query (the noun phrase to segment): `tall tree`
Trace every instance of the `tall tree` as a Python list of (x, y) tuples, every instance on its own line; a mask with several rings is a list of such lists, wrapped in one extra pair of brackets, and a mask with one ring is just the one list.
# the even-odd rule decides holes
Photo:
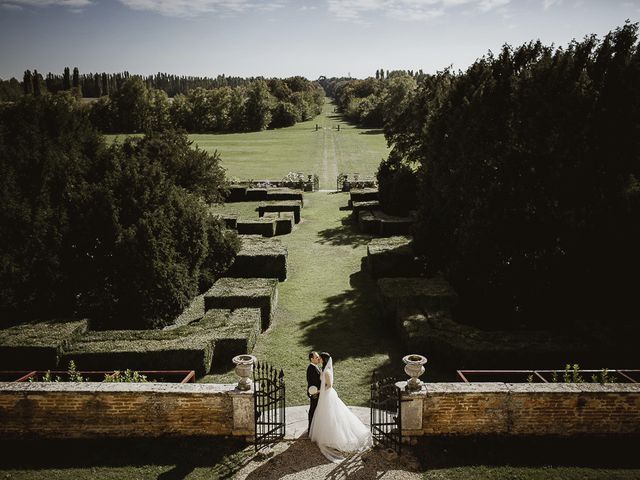
[(30, 70), (26, 70), (24, 73), (23, 78), (23, 91), (25, 95), (28, 95), (33, 94), (32, 74)]
[(65, 90), (70, 90), (71, 86), (70, 70), (68, 66), (64, 68), (63, 80), (62, 89)]
[(37, 97), (41, 96), (42, 90), (42, 78), (40, 74), (39, 74), (37, 70), (34, 70), (32, 78), (33, 90), (33, 94)]

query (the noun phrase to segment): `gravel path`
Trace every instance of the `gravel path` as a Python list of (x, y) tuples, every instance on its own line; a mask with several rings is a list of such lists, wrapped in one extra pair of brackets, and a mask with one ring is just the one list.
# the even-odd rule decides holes
[(338, 479), (380, 479), (417, 480), (422, 478), (422, 474), (418, 472), (418, 463), (409, 453), (405, 453), (400, 457), (377, 448), (358, 456), (350, 457), (340, 464), (333, 464), (324, 457), (314, 443), (305, 438), (292, 441), (286, 441), (278, 443), (267, 455), (258, 455), (235, 475), (236, 479), (266, 480), (285, 479), (289, 480)]

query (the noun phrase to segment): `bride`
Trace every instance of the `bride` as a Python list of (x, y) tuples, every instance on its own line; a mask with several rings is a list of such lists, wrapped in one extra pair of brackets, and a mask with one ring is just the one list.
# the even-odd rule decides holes
[(323, 367), (319, 399), (312, 422), (309, 436), (312, 441), (316, 443), (325, 457), (333, 462), (338, 463), (345, 459), (348, 454), (364, 450), (372, 446), (372, 437), (369, 430), (349, 409), (338, 396), (333, 387), (333, 366), (331, 357), (327, 352), (320, 353), (323, 363)]

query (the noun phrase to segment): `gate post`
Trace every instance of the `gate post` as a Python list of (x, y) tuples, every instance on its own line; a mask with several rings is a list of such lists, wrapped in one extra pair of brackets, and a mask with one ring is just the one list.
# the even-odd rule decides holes
[(404, 439), (409, 440), (409, 437), (421, 436), (423, 432), (423, 412), (425, 395), (427, 393), (425, 384), (421, 386), (420, 390), (409, 391), (407, 388), (407, 381), (402, 381), (396, 383), (401, 392), (401, 399), (402, 405), (401, 416), (402, 434)]

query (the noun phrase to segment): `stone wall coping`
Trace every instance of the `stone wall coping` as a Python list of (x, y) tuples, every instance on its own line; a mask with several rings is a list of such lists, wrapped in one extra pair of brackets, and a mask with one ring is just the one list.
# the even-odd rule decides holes
[(181, 394), (227, 394), (243, 396), (253, 396), (253, 390), (241, 391), (236, 388), (237, 384), (187, 383), (162, 383), (158, 382), (138, 383), (85, 382), (0, 382), (0, 394), (7, 393), (44, 393), (48, 392), (63, 393), (125, 393), (129, 392), (140, 393)]
[[(613, 383), (607, 384), (585, 383), (517, 383), (485, 382), (479, 383), (444, 382), (440, 383), (425, 383), (421, 391), (417, 392), (406, 393), (405, 395), (454, 394), (472, 393), (501, 393), (520, 394), (545, 393), (640, 393), (640, 383)], [(403, 388), (406, 382), (399, 382), (398, 386)]]

